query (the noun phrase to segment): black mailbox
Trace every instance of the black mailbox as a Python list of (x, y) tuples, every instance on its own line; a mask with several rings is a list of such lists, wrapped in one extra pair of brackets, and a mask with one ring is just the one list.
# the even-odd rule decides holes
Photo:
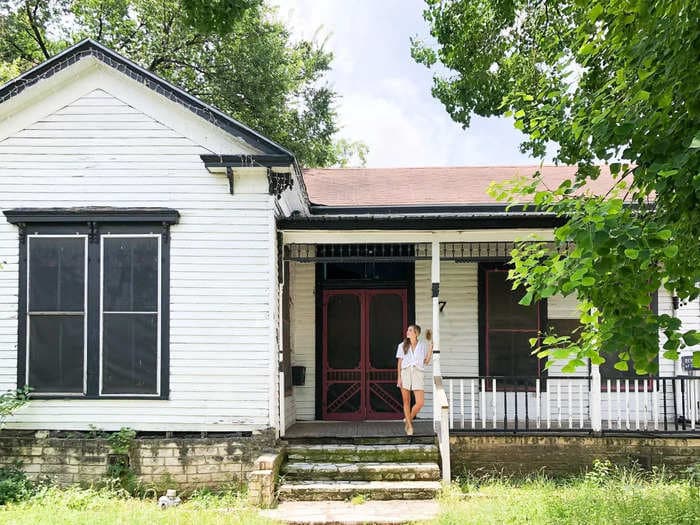
[(305, 386), (305, 380), (306, 366), (292, 366), (292, 386)]

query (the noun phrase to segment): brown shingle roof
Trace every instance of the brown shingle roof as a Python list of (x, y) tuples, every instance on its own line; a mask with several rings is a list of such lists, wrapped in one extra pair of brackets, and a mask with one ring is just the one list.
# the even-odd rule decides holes
[[(408, 168), (348, 168), (306, 169), (303, 175), (311, 203), (328, 206), (432, 205), (440, 204), (497, 204), (486, 192), (491, 181), (504, 181), (519, 176), (531, 176), (539, 166), (490, 166), (486, 167), (430, 167)], [(545, 166), (540, 169), (548, 187), (554, 189), (564, 180), (573, 178), (577, 168), (572, 166)], [(607, 167), (603, 166), (601, 176), (595, 181), (590, 182), (587, 187), (594, 193), (603, 194), (612, 186), (613, 180)]]

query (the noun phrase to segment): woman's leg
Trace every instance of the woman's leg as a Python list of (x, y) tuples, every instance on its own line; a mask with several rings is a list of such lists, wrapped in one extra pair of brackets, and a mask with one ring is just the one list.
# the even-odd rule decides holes
[(415, 418), (420, 411), (424, 405), (424, 390), (414, 390), (413, 392), (415, 397), (416, 403), (412, 408), (410, 414), (411, 423), (414, 418)]
[(403, 407), (405, 419), (405, 428), (407, 432), (409, 427), (411, 418), (410, 419), (411, 411), (410, 403), (411, 399), (411, 391), (402, 387), (401, 391), (403, 403)]

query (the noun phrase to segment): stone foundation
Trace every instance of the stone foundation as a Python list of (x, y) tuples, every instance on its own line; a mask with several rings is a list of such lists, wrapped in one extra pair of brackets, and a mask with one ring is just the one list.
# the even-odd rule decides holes
[(450, 435), (451, 468), (453, 476), (478, 470), (511, 474), (527, 474), (540, 472), (553, 475), (577, 474), (589, 470), (595, 459), (608, 460), (617, 465), (630, 465), (635, 462), (645, 468), (665, 466), (670, 471), (681, 471), (692, 465), (700, 462), (700, 437), (634, 437), (592, 436), (472, 435)]
[[(143, 484), (156, 486), (163, 485), (177, 486), (181, 490), (190, 490), (203, 487), (215, 487), (230, 484), (247, 484), (249, 473), (259, 469), (256, 461), (263, 453), (275, 451), (276, 441), (274, 432), (270, 431), (248, 436), (229, 435), (218, 437), (136, 437), (128, 455), (129, 466)], [(103, 481), (107, 475), (109, 462), (123, 459), (114, 456), (109, 443), (105, 437), (91, 437), (89, 433), (64, 433), (63, 437), (44, 431), (30, 432), (3, 430), (0, 434), (0, 467), (20, 461), (23, 469), (31, 479), (47, 479), (62, 486), (76, 483), (89, 484)]]

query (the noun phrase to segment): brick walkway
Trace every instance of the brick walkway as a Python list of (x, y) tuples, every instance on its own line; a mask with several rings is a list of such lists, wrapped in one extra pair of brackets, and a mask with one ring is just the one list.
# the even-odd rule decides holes
[(262, 516), (290, 524), (360, 524), (364, 523), (383, 524), (397, 524), (434, 519), (439, 514), (439, 504), (434, 500), (421, 500), (403, 501), (387, 500), (385, 501), (370, 501), (360, 504), (338, 501), (300, 501), (282, 502), (274, 509), (260, 511)]

